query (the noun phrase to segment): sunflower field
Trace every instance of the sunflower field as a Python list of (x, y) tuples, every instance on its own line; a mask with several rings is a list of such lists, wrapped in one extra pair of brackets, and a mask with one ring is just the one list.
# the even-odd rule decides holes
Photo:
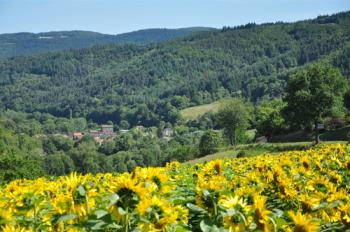
[(345, 231), (350, 228), (350, 145), (326, 145), (314, 150), (288, 152), (277, 155), (266, 154), (257, 157), (216, 160), (204, 164), (186, 165), (175, 162), (161, 168), (136, 168), (132, 173), (116, 174), (80, 175), (73, 173), (69, 176), (56, 178), (42, 178), (34, 180), (16, 180), (0, 188), (0, 226), (2, 231), (178, 231), (295, 231), (299, 232), (316, 231)]

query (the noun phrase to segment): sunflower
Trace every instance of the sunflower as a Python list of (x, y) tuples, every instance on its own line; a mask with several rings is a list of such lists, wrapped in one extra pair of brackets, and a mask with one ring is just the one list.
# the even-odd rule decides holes
[(349, 158), (346, 163), (346, 167), (349, 172), (350, 172), (350, 158)]
[(137, 226), (143, 231), (164, 231), (168, 225), (175, 223), (177, 219), (176, 214), (173, 207), (166, 201), (162, 200), (154, 195), (151, 199), (143, 199), (138, 205), (136, 209), (138, 213), (142, 216), (144, 220)]
[(211, 161), (206, 164), (203, 169), (203, 173), (205, 173), (209, 175), (221, 175), (222, 173), (222, 160), (213, 160), (215, 161)]
[(197, 184), (196, 187), (196, 204), (204, 208), (211, 210), (213, 209), (213, 202), (210, 200), (205, 198), (204, 193), (203, 195), (203, 190), (206, 190), (211, 193), (212, 196), (217, 202), (218, 198), (218, 191), (219, 191), (226, 188), (228, 184), (226, 179), (224, 176), (220, 176), (216, 175), (210, 177), (212, 178), (207, 177), (203, 177), (201, 173), (198, 178)]
[(279, 188), (282, 198), (291, 199), (292, 199), (297, 196), (298, 193), (292, 184), (287, 181), (286, 182), (288, 183), (283, 184), (281, 184), (280, 183)]
[(226, 216), (224, 216), (224, 227), (228, 229), (233, 232), (234, 231), (245, 231), (248, 223), (247, 222), (246, 214), (247, 214), (250, 208), (245, 201), (241, 198), (237, 196), (222, 196), (219, 201), (219, 204), (225, 208), (226, 208), (227, 212)]
[(326, 193), (331, 189), (335, 186), (334, 185), (333, 183), (329, 181), (329, 179), (324, 176), (317, 176), (309, 180), (307, 184), (307, 188), (312, 191), (318, 191), (316, 192)]
[(13, 216), (11, 210), (8, 210), (0, 209), (0, 225), (5, 224), (11, 221)]
[(69, 192), (74, 192), (78, 186), (79, 185), (84, 185), (86, 182), (89, 176), (90, 175), (86, 175), (84, 176), (80, 174), (79, 175), (75, 172), (74, 172), (70, 174), (70, 176), (65, 177), (63, 181), (62, 181), (64, 186), (68, 193)]
[(301, 162), (303, 166), (306, 170), (310, 170), (311, 166), (309, 159), (307, 156), (303, 156), (300, 161), (301, 161)]
[(288, 213), (291, 219), (292, 219), (295, 226), (294, 229), (295, 232), (313, 232), (318, 231), (319, 227), (319, 222), (312, 220), (309, 216), (305, 215), (302, 215), (300, 211), (299, 210), (296, 214), (292, 211), (291, 211)]
[(149, 189), (152, 192), (157, 191), (163, 193), (168, 193), (172, 188), (173, 190), (173, 186), (170, 186), (168, 182), (169, 178), (165, 170), (166, 169), (160, 168), (151, 167), (145, 168), (139, 168), (139, 167), (135, 169), (134, 174), (135, 176), (143, 182), (145, 182), (145, 187)]
[(272, 212), (265, 208), (266, 199), (268, 199), (265, 196), (255, 195), (253, 199), (254, 199), (254, 205), (253, 203), (254, 211), (254, 220), (258, 228), (259, 229), (265, 232), (270, 231), (269, 218), (269, 214)]
[(320, 205), (320, 199), (315, 196), (313, 196), (311, 197), (305, 194), (301, 194), (299, 197), (299, 200), (302, 206), (303, 211), (307, 212), (311, 212), (315, 209)]
[(272, 169), (274, 170), (273, 179), (276, 184), (282, 183), (285, 175), (284, 176), (284, 171), (281, 166), (277, 165)]
[(346, 203), (348, 204), (341, 205), (339, 208), (339, 209), (341, 212), (341, 219), (344, 224), (348, 226), (350, 226), (350, 203)]
[(175, 207), (174, 205), (175, 212), (176, 210), (176, 215), (177, 221), (181, 224), (182, 224), (186, 225), (188, 222), (189, 210), (180, 205), (176, 205)]
[(246, 202), (243, 198), (241, 198), (238, 196), (231, 196), (233, 195), (225, 196), (225, 195), (221, 197), (219, 201), (219, 204), (228, 209), (237, 208), (241, 211), (245, 212), (249, 211), (249, 208)]
[(179, 169), (180, 165), (181, 164), (177, 161), (172, 161), (174, 162), (168, 163), (166, 165), (166, 169), (169, 171), (175, 172)]
[(57, 214), (62, 215), (68, 213), (69, 213), (70, 209), (72, 208), (73, 202), (72, 196), (61, 192), (62, 193), (58, 193), (52, 200), (53, 210), (52, 209), (53, 214)]
[(138, 183), (133, 179), (131, 177), (128, 173), (125, 174), (120, 176), (114, 181), (110, 187), (110, 190), (114, 192), (113, 193), (118, 195), (119, 198), (117, 202), (110, 207), (110, 212), (119, 220), (122, 216), (119, 210), (118, 209), (119, 207), (123, 209), (124, 210), (128, 209), (129, 210), (133, 210), (136, 206), (140, 200), (141, 198), (148, 197), (149, 193), (148, 192), (145, 188), (141, 187), (141, 184)]
[(1, 227), (1, 230), (4, 232), (31, 232), (34, 230), (30, 229), (27, 229), (23, 227), (12, 225), (6, 225), (3, 227)]

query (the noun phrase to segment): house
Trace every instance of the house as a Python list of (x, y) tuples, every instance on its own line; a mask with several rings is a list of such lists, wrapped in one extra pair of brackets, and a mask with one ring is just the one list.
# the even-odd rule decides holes
[(128, 133), (129, 131), (130, 130), (124, 129), (120, 129), (120, 133)]
[(163, 131), (163, 137), (171, 137), (173, 133), (173, 129), (169, 128), (165, 128)]
[(100, 136), (100, 131), (96, 130), (90, 130), (89, 132), (91, 136), (95, 138)]
[(81, 140), (83, 138), (84, 134), (81, 132), (73, 132), (73, 139), (76, 140)]
[(140, 131), (144, 129), (144, 126), (140, 125), (138, 125), (135, 127), (137, 128), (135, 129)]
[(101, 128), (102, 128), (100, 132), (100, 135), (105, 136), (110, 136), (114, 135), (114, 132), (113, 125), (102, 125)]

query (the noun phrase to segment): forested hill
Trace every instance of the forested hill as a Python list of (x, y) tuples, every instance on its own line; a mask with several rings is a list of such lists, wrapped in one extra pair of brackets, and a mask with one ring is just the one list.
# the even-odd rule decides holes
[(71, 108), (74, 117), (82, 116), (99, 123), (110, 120), (117, 124), (126, 119), (132, 126), (140, 123), (146, 126), (157, 125), (160, 120), (174, 123), (179, 117), (178, 110), (184, 107), (210, 102), (226, 96), (242, 95), (255, 101), (264, 97), (276, 97), (282, 94), (286, 79), (289, 73), (309, 63), (317, 61), (328, 63), (340, 68), (345, 76), (350, 77), (350, 11), (330, 16), (323, 16), (316, 19), (292, 23), (281, 23), (257, 25), (253, 24), (216, 31), (197, 33), (182, 39), (144, 46), (132, 45), (106, 45), (34, 56), (13, 58), (0, 61), (0, 109), (10, 109), (29, 112), (48, 112), (56, 116), (68, 117)]
[(160, 42), (190, 35), (195, 32), (213, 30), (213, 28), (197, 27), (191, 27), (193, 28), (169, 29), (148, 29), (115, 35), (110, 35), (87, 31), (66, 31), (37, 33), (24, 33), (0, 34), (0, 57), (10, 57), (22, 55), (28, 55), (48, 52), (53, 51), (57, 51), (74, 48), (84, 48), (99, 44), (116, 43), (127, 43), (144, 44)]

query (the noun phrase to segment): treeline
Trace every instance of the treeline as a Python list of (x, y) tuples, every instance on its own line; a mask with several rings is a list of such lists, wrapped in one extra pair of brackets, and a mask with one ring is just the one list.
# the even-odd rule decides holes
[(65, 31), (36, 33), (26, 33), (0, 34), (0, 58), (26, 55), (30, 55), (50, 52), (71, 49), (91, 47), (95, 45), (114, 44), (138, 44), (142, 45), (152, 43), (160, 42), (190, 35), (195, 32), (215, 30), (211, 28), (198, 27), (198, 28), (165, 29), (148, 29), (115, 35), (104, 34), (88, 31)]
[(58, 117), (69, 117), (71, 110), (73, 117), (82, 117), (97, 123), (104, 123), (111, 121), (118, 126), (127, 122), (131, 127), (140, 124), (147, 126), (157, 126), (162, 121), (174, 123), (179, 120), (178, 110), (184, 107), (206, 103), (222, 98), (241, 96), (256, 102), (262, 99), (269, 99), (282, 96), (289, 74), (304, 65), (317, 61), (328, 63), (340, 68), (343, 74), (348, 77), (350, 68), (349, 53), (350, 13), (346, 12), (330, 16), (294, 23), (282, 23), (259, 25), (199, 33), (185, 38), (163, 43), (145, 46), (127, 45), (104, 45), (95, 47), (27, 57), (17, 57), (0, 61), (0, 109), (20, 111), (49, 113)]

